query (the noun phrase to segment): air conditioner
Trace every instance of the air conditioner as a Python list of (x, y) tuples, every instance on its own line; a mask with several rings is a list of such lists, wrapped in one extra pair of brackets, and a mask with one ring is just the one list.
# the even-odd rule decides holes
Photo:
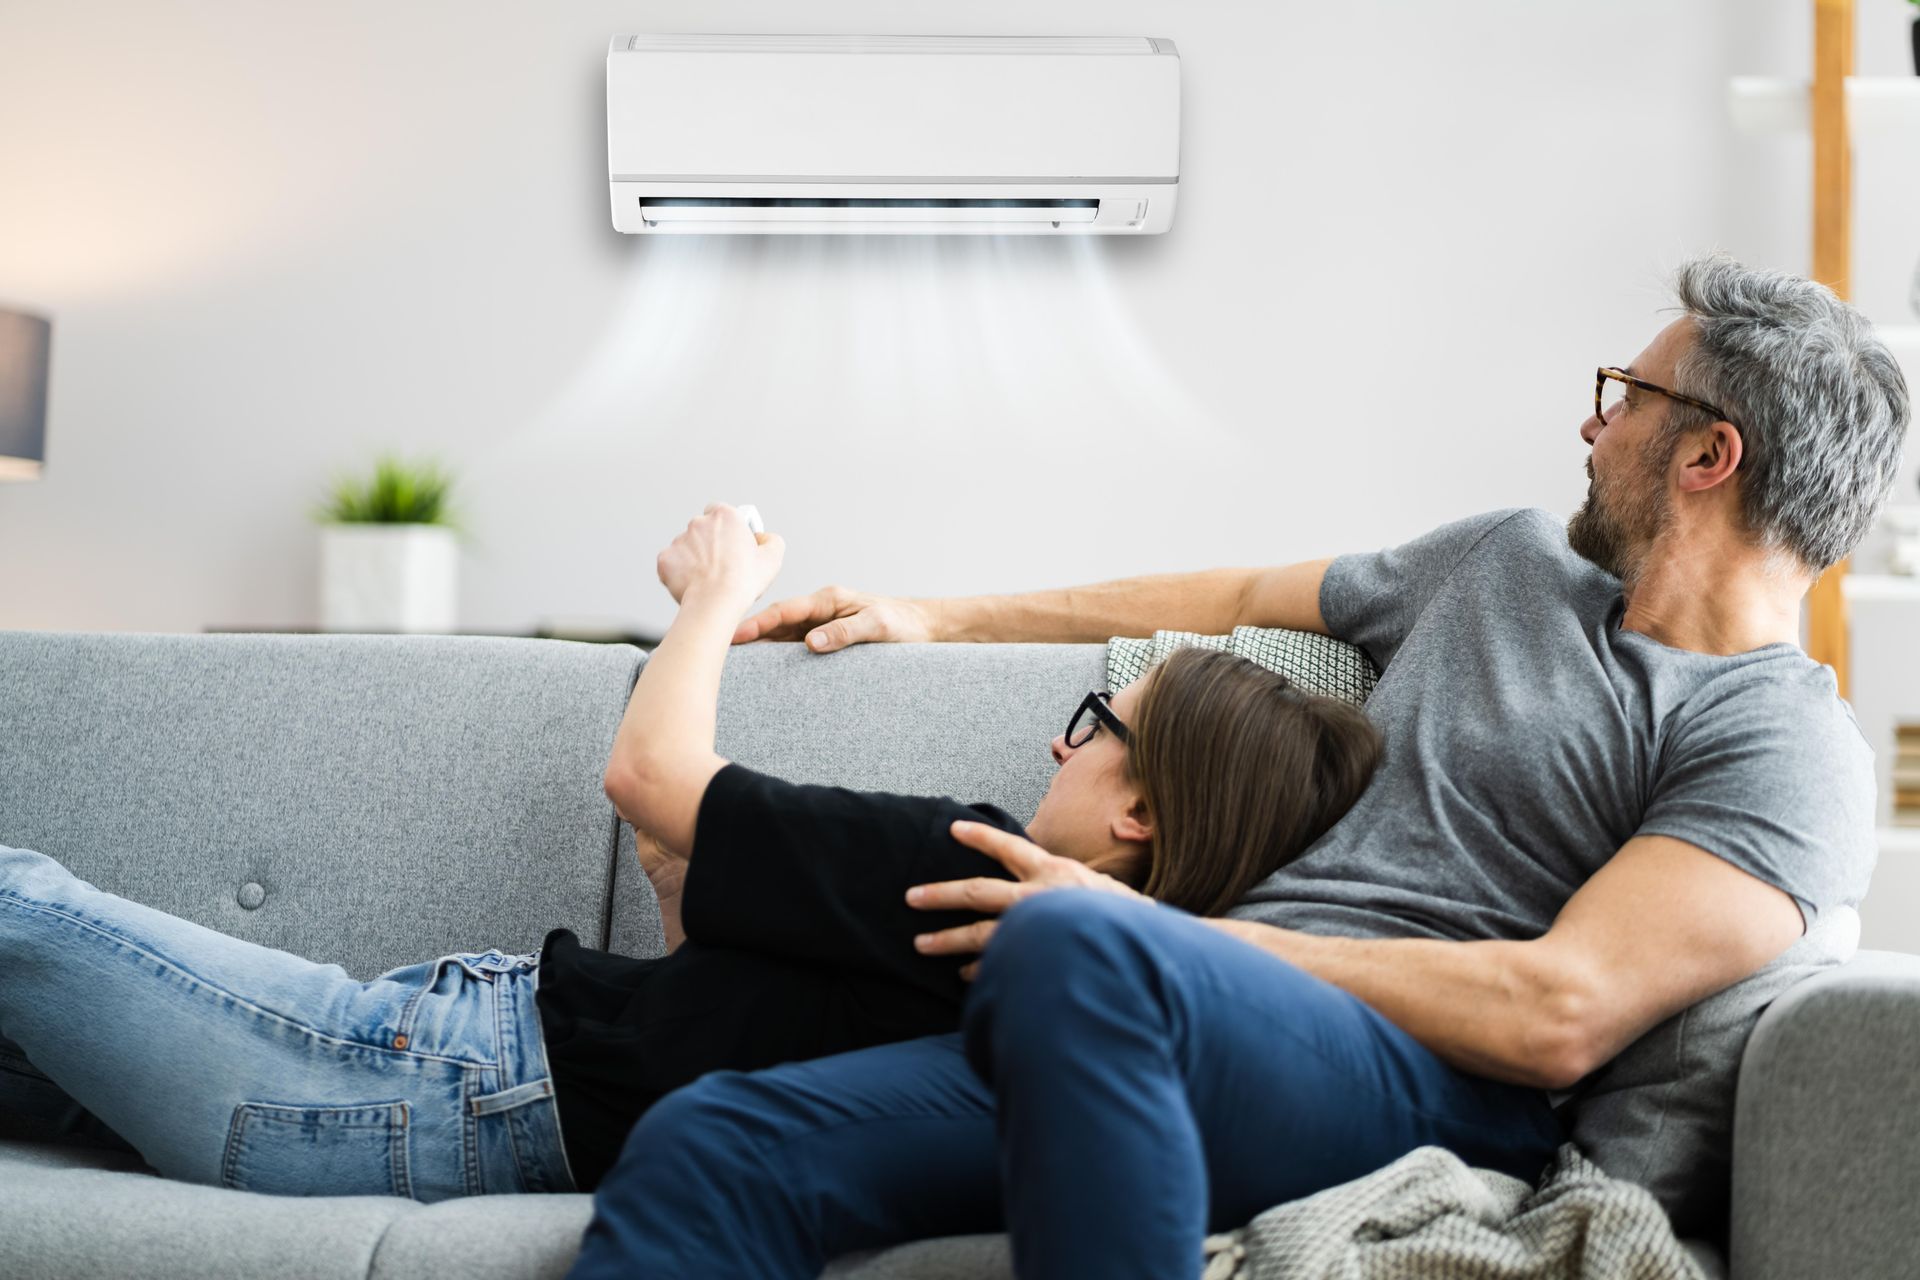
[(1171, 41), (1151, 38), (704, 35), (624, 35), (613, 38), (607, 61), (608, 162), (614, 227), (630, 233), (1151, 234), (1170, 229), (1179, 187), (1179, 58)]

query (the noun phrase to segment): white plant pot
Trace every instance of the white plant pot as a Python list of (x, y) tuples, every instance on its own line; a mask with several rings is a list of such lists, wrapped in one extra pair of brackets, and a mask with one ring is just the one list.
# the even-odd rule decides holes
[(334, 524), (321, 527), (321, 626), (328, 631), (450, 632), (455, 628), (458, 551), (454, 533), (446, 527), (416, 524)]

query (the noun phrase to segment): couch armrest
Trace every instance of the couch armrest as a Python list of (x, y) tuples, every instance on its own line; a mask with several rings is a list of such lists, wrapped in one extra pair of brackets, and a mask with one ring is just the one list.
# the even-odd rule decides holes
[(1739, 1072), (1734, 1122), (1730, 1252), (1731, 1274), (1739, 1280), (1769, 1280), (1827, 1275), (1864, 1280), (1910, 1276), (1920, 1244), (1920, 1061), (1920, 956), (1863, 951), (1847, 964), (1796, 985), (1772, 1005), (1752, 1032)]

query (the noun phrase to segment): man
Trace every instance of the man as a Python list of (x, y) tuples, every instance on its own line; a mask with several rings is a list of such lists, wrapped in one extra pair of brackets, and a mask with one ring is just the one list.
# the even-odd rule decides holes
[[(1222, 920), (1203, 921), (1093, 893), (1043, 893), (1065, 879), (1057, 859), (1002, 832), (955, 827), (1021, 877), (923, 887), (914, 905), (1009, 914), (922, 940), (923, 951), (983, 955), (962, 1038), (917, 1042), (746, 1076), (715, 1075), (666, 1101), (638, 1126), (600, 1196), (578, 1275), (596, 1275), (624, 1256), (647, 1275), (811, 1275), (834, 1253), (920, 1235), (1007, 1227), (1021, 1275), (1173, 1276), (1194, 1270), (1202, 1233), (1365, 1172), (1429, 1141), (1527, 1177), (1561, 1136), (1546, 1106), (1667, 1018), (1767, 967), (1811, 927), (1859, 903), (1874, 858), (1872, 758), (1831, 678), (1796, 647), (1799, 602), (1820, 571), (1856, 546), (1891, 489), (1909, 412), (1903, 378), (1864, 320), (1817, 284), (1713, 257), (1684, 266), (1676, 284), (1683, 311), (1626, 370), (1601, 370), (1594, 414), (1581, 425), (1592, 487), (1568, 526), (1532, 510), (1472, 517), (1390, 551), (1269, 569), (1158, 577), (1025, 596), (943, 601), (890, 600), (829, 588), (748, 619), (735, 640), (804, 637), (820, 653), (875, 640), (1093, 641), (1165, 627), (1216, 633), (1244, 624), (1316, 630), (1363, 646), (1383, 674), (1367, 710), (1386, 733), (1388, 753), (1371, 791), (1329, 834)], [(1718, 1061), (1729, 1094), (1738, 1044)]]

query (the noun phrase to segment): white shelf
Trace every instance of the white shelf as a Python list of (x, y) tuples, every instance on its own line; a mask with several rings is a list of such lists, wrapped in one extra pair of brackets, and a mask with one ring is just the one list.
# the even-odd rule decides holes
[(1877, 333), (1897, 357), (1920, 357), (1920, 324), (1894, 326), (1882, 325), (1875, 326)]
[(1877, 832), (1878, 858), (1868, 892), (1861, 906), (1861, 949), (1920, 953), (1920, 883), (1920, 827), (1882, 826)]
[[(1805, 79), (1745, 76), (1732, 78), (1729, 85), (1729, 106), (1736, 128), (1749, 133), (1784, 133), (1807, 132), (1810, 119), (1810, 82)], [(1903, 131), (1920, 134), (1920, 75), (1909, 77), (1848, 77), (1846, 87), (1850, 130), (1855, 136)]]
[(1842, 588), (1848, 602), (1886, 602), (1920, 604), (1920, 577), (1885, 574), (1871, 574), (1849, 573), (1842, 578)]
[(1901, 856), (1920, 856), (1920, 826), (1884, 826), (1878, 829), (1878, 846), (1883, 855), (1891, 854)]

